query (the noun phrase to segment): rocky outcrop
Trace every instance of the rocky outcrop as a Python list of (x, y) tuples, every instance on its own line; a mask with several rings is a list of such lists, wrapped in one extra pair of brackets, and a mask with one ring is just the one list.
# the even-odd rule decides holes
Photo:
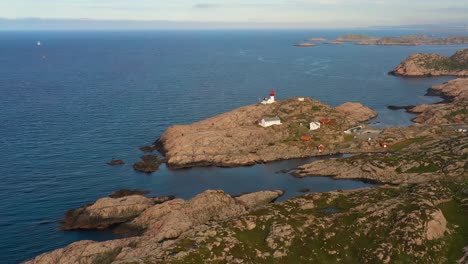
[(443, 237), (447, 229), (447, 221), (442, 212), (440, 209), (436, 209), (429, 215), (430, 219), (426, 222), (425, 232), (425, 236), (427, 240), (434, 240), (439, 239)]
[(108, 197), (99, 199), (95, 203), (79, 208), (70, 210), (65, 213), (65, 219), (61, 220), (62, 223), (61, 230), (91, 229), (104, 229), (116, 224), (124, 223), (140, 215), (142, 212), (151, 207), (161, 199), (149, 198), (139, 195), (131, 195), (118, 198), (112, 198)]
[(150, 173), (154, 172), (158, 170), (161, 163), (163, 163), (163, 159), (157, 156), (153, 155), (146, 155), (141, 157), (141, 161), (134, 164), (133, 167), (135, 170), (146, 173)]
[(418, 116), (412, 120), (417, 123), (428, 125), (453, 124), (464, 124), (468, 123), (468, 78), (460, 78), (458, 79), (452, 80), (442, 85), (435, 86), (428, 90), (428, 95), (440, 96), (445, 99), (444, 103), (433, 104), (429, 105), (420, 105), (407, 110), (410, 112), (419, 114)]
[(371, 119), (376, 117), (379, 114), (373, 110), (365, 106), (360, 103), (352, 102), (348, 102), (336, 107), (335, 109), (344, 114), (345, 114), (346, 118), (352, 123), (357, 124)]
[(113, 166), (119, 165), (123, 165), (126, 163), (122, 160), (117, 159), (113, 159), (105, 164)]
[(242, 204), (247, 210), (249, 210), (262, 205), (265, 205), (273, 201), (284, 194), (284, 191), (278, 190), (274, 190), (276, 191), (262, 191), (245, 194), (239, 196), (235, 198), (238, 202)]
[(450, 102), (453, 101), (457, 101), (468, 100), (468, 78), (457, 78), (459, 79), (452, 80), (448, 82), (441, 85), (434, 86), (430, 88), (427, 95), (436, 96), (440, 96)]
[[(345, 140), (343, 131), (356, 123), (356, 118), (363, 121), (363, 114), (367, 114), (363, 107), (358, 107), (359, 113), (348, 112), (346, 115), (330, 106), (321, 103), (310, 98), (304, 98), (304, 101), (300, 101), (296, 98), (279, 101), (272, 104), (264, 105), (259, 104), (242, 107), (226, 113), (189, 125), (178, 125), (168, 128), (156, 144), (165, 156), (169, 167), (176, 169), (197, 166), (222, 166), (226, 167), (250, 165), (271, 161), (331, 154), (339, 152), (343, 146), (349, 147), (349, 143)], [(258, 125), (258, 121), (267, 116), (278, 116), (283, 124), (265, 128)], [(318, 121), (325, 118), (331, 120), (330, 124), (323, 126), (312, 134), (309, 130), (309, 124), (313, 121)], [(313, 140), (309, 142), (301, 141), (301, 136), (305, 135), (313, 136)], [(321, 153), (317, 152), (316, 144), (322, 144), (327, 148)]]
[(149, 193), (150, 193), (150, 191), (138, 190), (120, 189), (122, 190), (115, 191), (108, 196), (111, 198), (120, 198), (133, 195), (145, 195)]
[[(45, 263), (49, 264), (70, 263), (111, 263), (112, 261), (123, 260), (141, 261), (142, 257), (156, 254), (169, 246), (174, 244), (174, 240), (183, 234), (192, 230), (197, 230), (198, 227), (210, 222), (216, 223), (237, 217), (257, 207), (266, 205), (282, 195), (283, 191), (265, 191), (247, 194), (234, 198), (222, 191), (208, 190), (187, 201), (180, 199), (176, 199), (154, 205), (152, 199), (135, 195), (117, 199), (105, 198), (99, 200), (94, 204), (83, 209), (89, 215), (97, 216), (104, 223), (98, 226), (103, 227), (109, 224), (107, 219), (123, 219), (122, 213), (128, 221), (128, 215), (134, 218), (127, 226), (144, 230), (142, 236), (103, 242), (83, 241), (74, 243), (63, 249), (59, 249), (39, 256), (28, 263)], [(132, 214), (127, 214), (130, 209)], [(83, 220), (83, 217), (78, 220)]]
[(468, 49), (465, 49), (457, 51), (451, 58), (436, 54), (424, 54), (420, 53), (410, 56), (393, 70), (390, 74), (406, 76), (468, 76), (468, 61), (467, 59)]

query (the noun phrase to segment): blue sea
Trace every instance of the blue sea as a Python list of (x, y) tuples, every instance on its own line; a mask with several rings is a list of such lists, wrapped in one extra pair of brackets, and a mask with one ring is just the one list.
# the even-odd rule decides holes
[[(0, 32), (0, 263), (16, 263), (76, 241), (85, 239), (100, 240), (113, 239), (115, 235), (105, 231), (58, 232), (58, 221), (66, 210), (89, 203), (120, 188), (150, 190), (152, 195), (174, 195), (187, 199), (207, 189), (222, 189), (231, 194), (268, 189), (286, 189), (285, 199), (298, 195), (300, 189), (308, 188), (314, 191), (358, 188), (372, 185), (357, 181), (340, 181), (322, 177), (299, 179), (275, 171), (294, 167), (311, 160), (294, 160), (237, 168), (198, 168), (174, 171), (162, 166), (158, 172), (148, 175), (135, 172), (131, 166), (142, 154), (137, 147), (153, 143), (170, 125), (189, 123), (256, 102), (274, 88), (280, 99), (295, 96), (310, 96), (333, 106), (349, 101), (359, 101), (375, 109), (380, 115), (372, 122), (379, 127), (410, 125), (412, 116), (402, 111), (387, 110), (386, 105), (405, 105), (437, 102), (441, 98), (424, 96), (426, 89), (451, 78), (401, 78), (387, 75), (404, 57), (417, 52), (432, 52), (449, 55), (466, 46), (438, 46), (392, 47), (345, 45), (321, 45), (311, 48), (297, 48), (292, 45), (312, 37), (334, 38), (349, 32), (338, 31), (144, 31), (122, 32)], [(394, 31), (365, 31), (360, 33), (378, 36), (411, 34), (424, 32)], [(112, 158), (124, 159), (127, 165), (112, 167), (104, 164)]]

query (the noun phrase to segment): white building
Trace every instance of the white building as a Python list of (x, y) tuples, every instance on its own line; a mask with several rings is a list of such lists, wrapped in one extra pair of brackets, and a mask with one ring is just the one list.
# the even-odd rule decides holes
[(305, 98), (303, 97), (299, 97), (298, 100), (300, 102), (304, 102), (305, 100)]
[(282, 124), (280, 118), (278, 117), (265, 117), (261, 119), (258, 124), (263, 127), (269, 127), (275, 125), (280, 125)]
[(264, 98), (262, 102), (260, 103), (265, 105), (267, 104), (271, 104), (275, 102), (275, 92), (276, 91), (272, 90), (271, 89), (270, 96), (269, 98)]
[(322, 125), (318, 122), (311, 122), (310, 125), (310, 129), (311, 131), (319, 129), (321, 126)]

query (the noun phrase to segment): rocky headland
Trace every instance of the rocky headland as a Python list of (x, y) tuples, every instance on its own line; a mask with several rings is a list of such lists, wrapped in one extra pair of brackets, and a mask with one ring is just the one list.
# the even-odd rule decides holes
[[(181, 168), (197, 166), (222, 166), (226, 167), (250, 165), (278, 160), (307, 157), (339, 153), (342, 149), (359, 150), (359, 145), (350, 145), (349, 137), (344, 134), (345, 130), (377, 115), (374, 111), (360, 104), (355, 103), (347, 104), (334, 108), (310, 98), (305, 98), (300, 102), (297, 97), (266, 105), (258, 104), (246, 106), (190, 125), (178, 125), (170, 127), (166, 131), (155, 144), (160, 147), (160, 152), (165, 155), (168, 165), (172, 168)], [(257, 124), (263, 117), (277, 116), (281, 119), (282, 124), (265, 128)], [(309, 131), (309, 123), (326, 119), (327, 124), (322, 125), (320, 129), (313, 131)], [(319, 143), (326, 147), (320, 154), (316, 147)], [(312, 140), (305, 142), (301, 140), (301, 136), (308, 136)]]
[(410, 56), (399, 65), (392, 71), (390, 73), (395, 75), (406, 76), (468, 76), (468, 49), (463, 49), (458, 51), (450, 57), (446, 57), (438, 54), (425, 54), (419, 53)]

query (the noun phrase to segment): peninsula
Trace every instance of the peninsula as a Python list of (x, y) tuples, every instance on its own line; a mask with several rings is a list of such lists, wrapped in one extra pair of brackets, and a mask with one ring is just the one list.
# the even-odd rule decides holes
[[(178, 125), (168, 128), (155, 144), (165, 156), (169, 167), (176, 169), (197, 166), (219, 166), (226, 167), (250, 165), (279, 160), (334, 154), (339, 153), (345, 149), (349, 152), (359, 151), (361, 147), (358, 143), (352, 144), (350, 137), (344, 131), (376, 116), (376, 112), (358, 103), (349, 103), (335, 108), (310, 98), (294, 98), (279, 101), (269, 104), (256, 104), (243, 107), (205, 120), (188, 125)], [(263, 119), (268, 119), (273, 117), (278, 119), (279, 125), (264, 127), (258, 123)], [(378, 150), (381, 148), (376, 146), (368, 151)], [(320, 145), (323, 149), (317, 149)]]

